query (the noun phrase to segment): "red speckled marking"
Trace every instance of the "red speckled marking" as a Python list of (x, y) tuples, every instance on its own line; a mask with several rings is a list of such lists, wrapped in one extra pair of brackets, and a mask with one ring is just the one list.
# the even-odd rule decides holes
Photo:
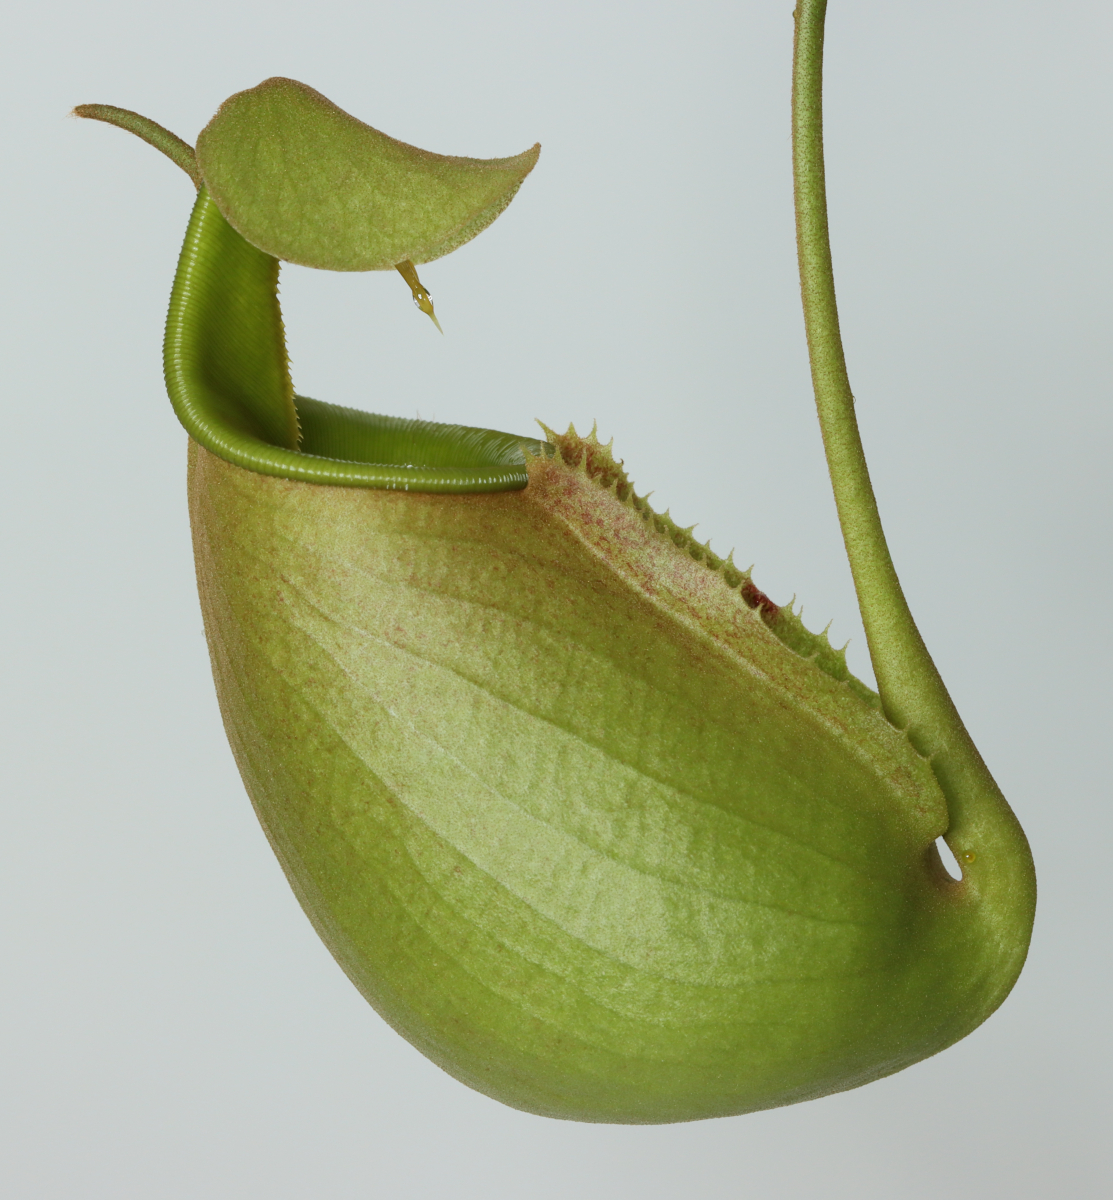
[(752, 608), (760, 609), (762, 616), (773, 618), (779, 613), (779, 606), (772, 601), (769, 597), (748, 580), (743, 582), (740, 588), (740, 593), (744, 601)]

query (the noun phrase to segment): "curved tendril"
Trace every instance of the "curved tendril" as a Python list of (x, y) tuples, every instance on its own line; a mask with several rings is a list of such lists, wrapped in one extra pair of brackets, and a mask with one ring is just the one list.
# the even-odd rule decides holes
[(881, 698), (887, 716), (930, 761), (948, 802), (950, 825), (945, 838), (959, 860), (971, 865), (970, 878), (1003, 901), (990, 919), (1008, 930), (1022, 964), (1027, 947), (1035, 901), (1035, 879), (1029, 848), (1021, 828), (970, 737), (915, 624), (888, 549), (861, 442), (840, 334), (828, 230), (822, 134), (822, 69), (826, 0), (800, 0), (797, 6), (793, 80), (793, 153), (798, 252), (804, 314), (817, 410), (841, 527)]

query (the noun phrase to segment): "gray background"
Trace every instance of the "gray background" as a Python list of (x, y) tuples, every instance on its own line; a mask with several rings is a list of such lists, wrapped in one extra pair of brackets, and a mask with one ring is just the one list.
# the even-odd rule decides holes
[(420, 1057), (365, 1005), (309, 929), (256, 825), (219, 726), (195, 596), (183, 488), (185, 438), (163, 397), (160, 326), (193, 189), (169, 163), (116, 129), (65, 119), (73, 103), (101, 101), (138, 109), (192, 140), (223, 97), (275, 73), (301, 78), (384, 131), (432, 150), (488, 157), (543, 143), (541, 163), (505, 216), (471, 245), (422, 271), (448, 336), (439, 338), (393, 274), (338, 276), (287, 268), (282, 288), (296, 385), (309, 394), (356, 406), (530, 432), (533, 417), (613, 434), (640, 488), (744, 561), (777, 601), (800, 597), (808, 624), (850, 639), (853, 667), (870, 678), (812, 412), (795, 276), (788, 137), (791, 0), (495, 3), (198, 0), (183, 7), (108, 1), (9, 10), (2, 39), (3, 564), (1, 1192), (10, 1197), (531, 1198), (1099, 1197), (1109, 1188), (1110, 638), (1110, 5), (1086, 0), (833, 0), (829, 17), (828, 152), (834, 246), (847, 347), (863, 431), (896, 560), (924, 634), (974, 735), (1031, 836), (1042, 901), (1029, 965), (1005, 1007), (970, 1038), (940, 1056), (862, 1090), (775, 1112), (667, 1128), (586, 1127), (518, 1114), (466, 1089)]

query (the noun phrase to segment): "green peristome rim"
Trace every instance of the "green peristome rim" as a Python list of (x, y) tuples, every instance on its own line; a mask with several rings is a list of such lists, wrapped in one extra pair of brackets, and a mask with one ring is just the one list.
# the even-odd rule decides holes
[(176, 415), (193, 439), (225, 460), (257, 473), (328, 485), (448, 493), (491, 492), (523, 488), (527, 482), (526, 453), (546, 453), (543, 442), (490, 430), (371, 414), (293, 395), (277, 293), (278, 260), (246, 242), (224, 219), (205, 187), (199, 193), (187, 230), (172, 293), (164, 349), (165, 380)]

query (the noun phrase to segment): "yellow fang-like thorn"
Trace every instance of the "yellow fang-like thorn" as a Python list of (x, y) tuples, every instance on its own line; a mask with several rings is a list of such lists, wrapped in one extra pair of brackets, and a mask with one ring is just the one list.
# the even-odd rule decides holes
[(431, 319), (443, 336), (443, 331), (435, 314), (433, 305), (429, 294), (421, 283), (413, 263), (408, 259), (396, 264), (396, 268), (411, 289), (416, 306)]

